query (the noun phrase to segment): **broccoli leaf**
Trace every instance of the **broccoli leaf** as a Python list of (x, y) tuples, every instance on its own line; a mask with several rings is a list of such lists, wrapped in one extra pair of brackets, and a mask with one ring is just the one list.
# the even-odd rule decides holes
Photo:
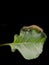
[[(30, 25), (30, 27), (23, 27), (20, 31), (20, 35), (15, 34), (14, 36), (14, 40), (13, 43), (7, 44), (8, 45), (11, 47), (11, 51), (14, 52), (15, 52), (16, 49), (21, 53), (24, 58), (28, 60), (38, 58), (40, 54), (41, 54), (43, 50), (43, 46), (45, 41), (47, 37), (45, 33), (43, 31), (42, 32), (38, 26), (33, 27), (33, 29)], [(37, 29), (37, 27), (38, 27), (38, 28)], [(6, 44), (5, 43), (5, 45), (6, 45)]]

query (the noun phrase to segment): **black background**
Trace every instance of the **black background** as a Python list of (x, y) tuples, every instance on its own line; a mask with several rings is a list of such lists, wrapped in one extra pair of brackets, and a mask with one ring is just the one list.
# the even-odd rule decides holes
[(0, 22), (4, 21), (8, 21), (6, 22), (8, 23), (0, 23), (0, 44), (8, 43), (13, 42), (14, 36), (14, 34), (19, 34), (20, 33), (20, 29), (24, 26), (27, 25), (25, 26), (29, 25), (33, 25), (34, 24), (40, 26), (42, 29), (43, 27), (43, 29), (47, 36), (47, 39), (44, 45), (42, 54), (36, 59), (30, 60), (25, 60), (19, 52), (17, 49), (14, 53), (11, 52), (11, 48), (8, 46), (0, 47), (0, 65), (7, 64), (8, 65), (13, 64), (14, 65), (23, 64), (27, 65), (25, 64), (29, 65), (33, 64), (33, 65), (37, 64), (36, 65), (44, 64), (48, 65), (49, 63), (49, 53), (48, 55), (49, 48), (49, 46), (48, 43), (49, 45), (48, 38), (49, 33), (48, 35), (49, 25), (48, 27), (49, 23), (49, 19), (48, 16), (44, 16), (42, 15), (40, 16), (27, 16), (29, 17), (26, 16), (22, 17), (24, 16), (20, 17), (22, 16), (17, 17), (13, 17), (9, 18), (11, 17), (2, 18), (2, 21)]

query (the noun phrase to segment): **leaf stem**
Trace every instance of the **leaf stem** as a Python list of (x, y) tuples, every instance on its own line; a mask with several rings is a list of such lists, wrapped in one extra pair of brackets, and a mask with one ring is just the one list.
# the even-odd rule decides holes
[(4, 44), (0, 44), (0, 48), (2, 46), (5, 46), (10, 44), (12, 43), (6, 43)]

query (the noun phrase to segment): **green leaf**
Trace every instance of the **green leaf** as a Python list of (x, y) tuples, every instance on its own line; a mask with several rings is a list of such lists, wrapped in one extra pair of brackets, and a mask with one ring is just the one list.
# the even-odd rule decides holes
[(0, 45), (0, 46), (9, 45), (11, 47), (11, 51), (14, 52), (15, 52), (16, 49), (20, 52), (25, 59), (29, 60), (33, 59), (38, 58), (40, 54), (41, 54), (43, 50), (43, 46), (45, 41), (47, 37), (45, 33), (42, 31), (42, 32), (35, 28), (34, 29), (28, 28), (22, 28), (20, 32), (20, 35), (15, 34), (14, 36), (14, 40), (13, 43), (6, 44)]
[(39, 31), (35, 29), (29, 30), (31, 29), (27, 30), (29, 29), (25, 30), (21, 29), (20, 34), (21, 35), (16, 35), (14, 36), (14, 40), (12, 44), (10, 44), (12, 52), (13, 52), (17, 49), (22, 55), (24, 58), (30, 60), (30, 59), (34, 59), (38, 57), (40, 57), (38, 56), (42, 53), (43, 49), (43, 46), (45, 41), (47, 37), (45, 33), (43, 32), (39, 32)]

